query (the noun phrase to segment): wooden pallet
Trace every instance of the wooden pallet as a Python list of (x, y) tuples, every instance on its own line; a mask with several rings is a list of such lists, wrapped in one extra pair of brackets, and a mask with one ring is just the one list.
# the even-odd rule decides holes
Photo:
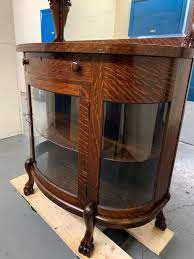
[[(82, 219), (64, 210), (55, 204), (51, 201), (35, 186), (35, 193), (32, 195), (27, 197), (23, 195), (23, 188), (27, 180), (27, 175), (23, 175), (11, 180), (11, 183), (16, 189), (48, 224), (72, 250), (79, 258), (87, 258), (79, 253), (78, 249), (80, 242), (84, 235), (85, 231), (85, 227), (84, 223)], [(142, 227), (127, 230), (128, 233), (136, 238), (140, 242), (152, 251), (158, 255), (159, 255), (172, 238), (174, 234), (171, 230), (168, 229), (164, 232), (163, 232), (155, 228), (153, 222), (152, 222)], [(95, 244), (95, 249), (92, 258), (95, 259), (116, 259), (120, 258), (125, 259), (130, 259), (131, 257), (123, 250), (95, 226), (94, 236)]]

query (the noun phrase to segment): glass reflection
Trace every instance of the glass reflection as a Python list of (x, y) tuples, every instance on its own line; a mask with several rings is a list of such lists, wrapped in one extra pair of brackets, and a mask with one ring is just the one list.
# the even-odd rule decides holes
[(32, 97), (33, 122), (35, 146), (35, 157), (37, 166), (41, 173), (58, 186), (74, 194), (77, 194), (78, 157), (78, 145), (79, 111), (79, 97), (74, 97), (41, 90), (31, 87)]
[(100, 205), (118, 208), (125, 208), (140, 205), (150, 201), (152, 198), (154, 190), (154, 183), (161, 150), (163, 134), (168, 104), (118, 104), (107, 102), (104, 103), (104, 120), (103, 143), (100, 180)]

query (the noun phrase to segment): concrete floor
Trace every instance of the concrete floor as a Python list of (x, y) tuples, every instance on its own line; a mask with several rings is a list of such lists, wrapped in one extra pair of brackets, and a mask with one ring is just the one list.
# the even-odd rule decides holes
[[(14, 189), (9, 183), (9, 180), (22, 174), (24, 171), (23, 165), (26, 158), (28, 157), (27, 138), (23, 136), (19, 136), (0, 141), (0, 232), (0, 259), (55, 259), (66, 259), (77, 258), (70, 250), (49, 227), (29, 206), (26, 202)], [(194, 161), (194, 147), (186, 144), (181, 143), (179, 146), (172, 185), (171, 192), (172, 198), (165, 210), (168, 226), (175, 231), (175, 236), (163, 252), (159, 258), (131, 237), (124, 245), (125, 250), (135, 259), (152, 259), (156, 258), (167, 259), (194, 259)]]
[(194, 111), (194, 102), (188, 101), (187, 101), (185, 109), (185, 112), (183, 122), (180, 138), (180, 139), (182, 142), (194, 145), (194, 115), (193, 117)]

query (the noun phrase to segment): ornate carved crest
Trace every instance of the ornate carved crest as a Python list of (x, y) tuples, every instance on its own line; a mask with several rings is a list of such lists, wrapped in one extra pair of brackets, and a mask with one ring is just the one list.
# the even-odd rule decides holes
[(184, 39), (181, 46), (184, 47), (194, 48), (194, 0), (191, 0), (191, 6), (190, 4), (191, 10), (190, 10), (191, 12), (189, 20), (189, 29), (188, 33)]
[[(53, 8), (56, 3), (57, 5), (57, 2), (61, 1), (59, 0), (48, 0), (50, 5), (50, 8)], [(62, 0), (64, 3), (64, 5), (69, 6), (71, 6), (71, 4), (70, 0)]]
[(54, 8), (52, 7), (56, 4), (57, 0), (48, 0), (49, 4), (50, 4), (50, 8)]
[(194, 48), (194, 25), (193, 23), (191, 31), (187, 34), (183, 41), (182, 46), (183, 47), (185, 47)]
[(59, 42), (64, 41), (64, 28), (66, 24), (67, 18), (71, 4), (71, 1), (69, 0), (48, 0), (50, 5), (51, 11), (52, 9), (52, 14), (54, 19), (56, 34), (55, 42)]

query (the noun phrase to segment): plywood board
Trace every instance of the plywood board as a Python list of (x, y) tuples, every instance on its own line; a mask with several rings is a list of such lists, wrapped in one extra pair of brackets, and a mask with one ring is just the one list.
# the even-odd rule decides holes
[(170, 241), (174, 235), (174, 232), (173, 232), (167, 228), (164, 232), (158, 229), (154, 226), (154, 221), (151, 222), (141, 227), (130, 229), (127, 230), (127, 232), (135, 238), (146, 247), (154, 253), (158, 255), (159, 255)]
[[(86, 258), (85, 256), (81, 255), (78, 251), (79, 244), (83, 237), (85, 232), (85, 225), (82, 219), (64, 210), (55, 204), (51, 201), (35, 186), (35, 193), (32, 195), (27, 197), (23, 195), (23, 188), (27, 180), (27, 175), (23, 175), (12, 180), (11, 179), (11, 183), (16, 189), (29, 203), (37, 212), (47, 223), (51, 227), (79, 258)], [(95, 228), (94, 235), (94, 241), (95, 249), (92, 258), (95, 259), (116, 259), (120, 258), (125, 259), (131, 259), (131, 257), (103, 233), (97, 228)]]

